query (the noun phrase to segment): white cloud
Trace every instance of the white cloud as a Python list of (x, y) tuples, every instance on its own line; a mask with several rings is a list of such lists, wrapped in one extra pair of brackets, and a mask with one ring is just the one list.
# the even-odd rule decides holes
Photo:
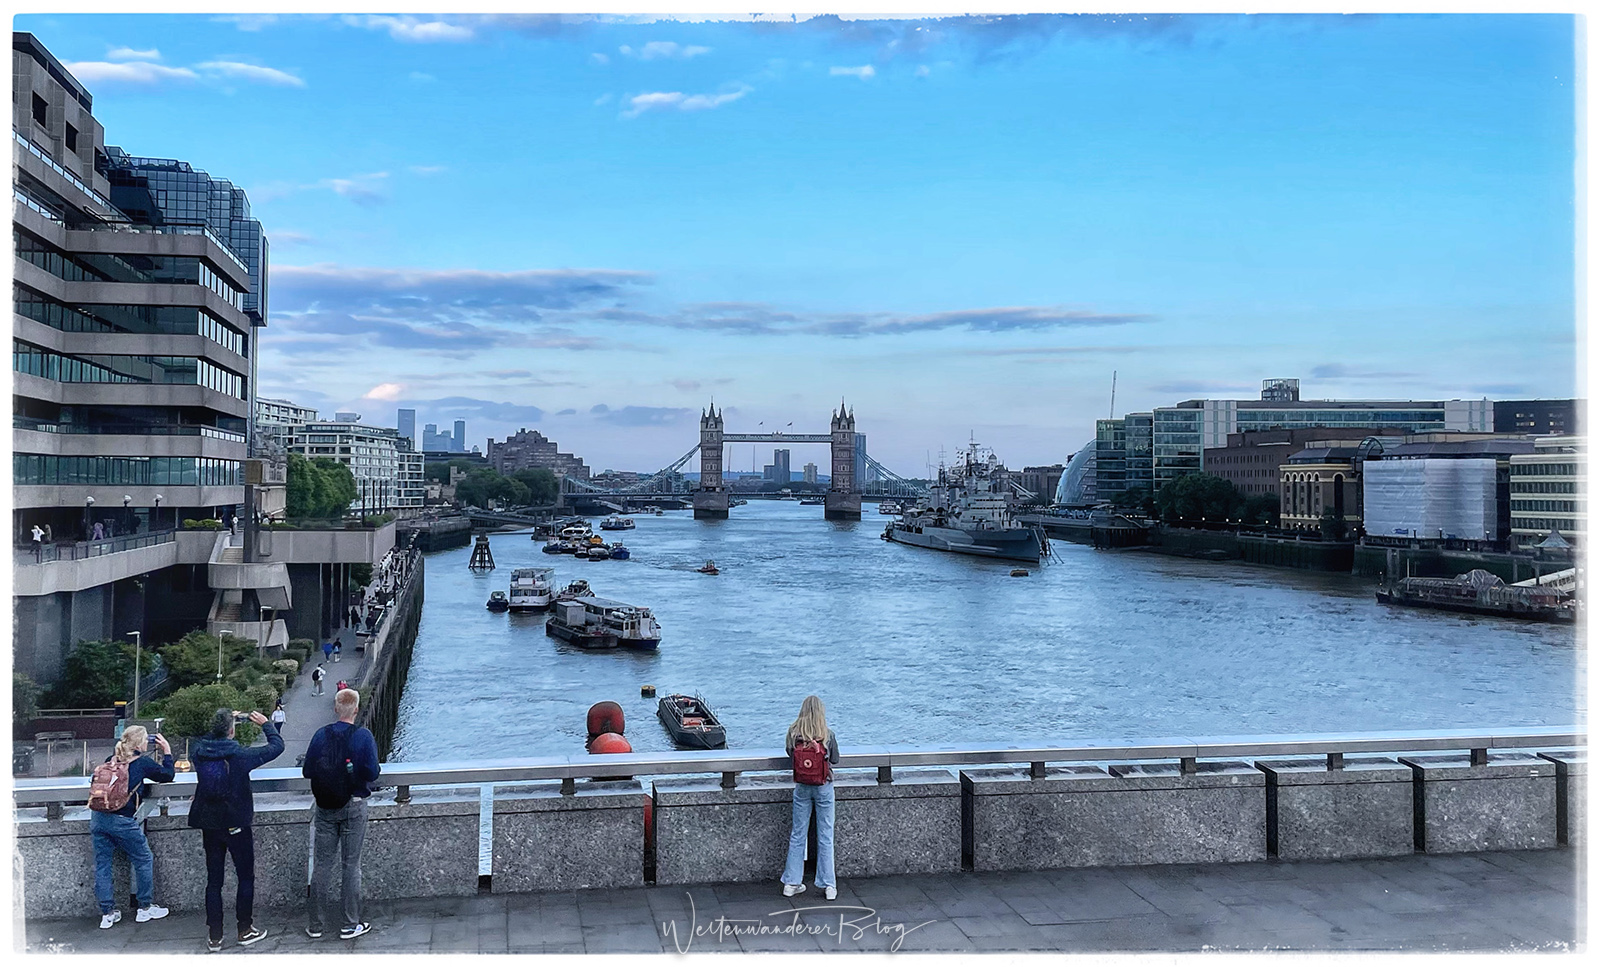
[(297, 76), (288, 72), (264, 66), (232, 61), (209, 61), (196, 65), (198, 69), (233, 78), (278, 86), (306, 87), (305, 81)]
[(381, 383), (371, 388), (362, 398), (370, 400), (394, 401), (399, 399), (405, 390), (404, 385), (397, 383)]
[(596, 98), (593, 102), (595, 106), (602, 106), (611, 102), (613, 98), (612, 93), (605, 93)]
[(314, 241), (314, 237), (304, 233), (280, 229), (276, 229), (269, 233), (269, 240), (273, 246), (294, 246), (308, 244)]
[(364, 16), (346, 16), (342, 18), (346, 24), (372, 30), (386, 30), (393, 39), (411, 42), (460, 42), (472, 39), (474, 34), (471, 28), (438, 20), (424, 20), (412, 15), (392, 16), (368, 15)]
[(919, 65), (915, 71), (915, 76), (920, 77), (925, 77), (929, 76), (931, 72), (929, 67), (926, 65)]
[(120, 61), (135, 60), (159, 61), (161, 57), (158, 49), (138, 50), (123, 46), (110, 49), (107, 54), (108, 59)]
[(417, 71), (413, 71), (408, 75), (410, 80), (421, 83), (432, 82), (436, 80), (435, 76), (424, 72)]
[(591, 62), (597, 65), (602, 66), (609, 64), (610, 59), (605, 53), (595, 52), (590, 55)]
[(829, 69), (830, 76), (853, 76), (865, 80), (874, 77), (877, 72), (870, 64), (857, 67), (834, 66)]
[(708, 94), (686, 95), (681, 92), (649, 92), (629, 98), (629, 109), (623, 112), (622, 117), (633, 118), (652, 110), (700, 111), (713, 109), (740, 99), (753, 88), (743, 86), (737, 90), (720, 94)]
[(187, 68), (174, 68), (145, 61), (122, 62), (89, 61), (69, 63), (65, 65), (68, 71), (80, 81), (88, 84), (103, 83), (118, 83), (147, 86), (152, 86), (171, 81), (194, 81), (199, 76)]
[(688, 59), (710, 53), (712, 49), (704, 46), (686, 46), (670, 41), (650, 41), (638, 50), (624, 44), (618, 49), (624, 56), (635, 57), (642, 60), (669, 59)]
[(318, 184), (332, 189), (335, 193), (361, 204), (374, 204), (388, 200), (375, 183), (388, 178), (390, 173), (384, 171), (344, 178), (326, 179)]
[(442, 165), (413, 165), (408, 167), (409, 171), (415, 174), (422, 175), (431, 175), (441, 173), (447, 170), (447, 167)]

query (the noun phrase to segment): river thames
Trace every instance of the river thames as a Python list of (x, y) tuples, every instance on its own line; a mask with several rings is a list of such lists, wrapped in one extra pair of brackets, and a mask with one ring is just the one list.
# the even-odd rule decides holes
[[(689, 511), (637, 516), (634, 530), (601, 533), (628, 544), (631, 560), (591, 562), (545, 553), (526, 531), (491, 536), (497, 570), (477, 576), (467, 570), (470, 546), (428, 555), (425, 607), (390, 758), (400, 762), (582, 753), (587, 707), (603, 699), (619, 702), (627, 715), (627, 737), (638, 752), (673, 748), (641, 686), (703, 695), (725, 724), (729, 748), (778, 748), (803, 696), (819, 694), (843, 746), (1015, 742), (1072, 744), (1073, 739), (1582, 724), (1585, 652), (1571, 627), (1390, 607), (1375, 602), (1373, 579), (1095, 549), (1053, 540), (1054, 559), (1025, 578), (1009, 577), (1010, 565), (880, 541), (885, 520), (868, 505), (860, 523), (826, 522), (821, 508), (788, 501), (750, 501), (725, 521), (694, 521)], [(581, 576), (601, 595), (652, 608), (663, 628), (660, 652), (582, 651), (546, 636), (543, 615), (493, 614), (483, 604), (518, 566), (555, 566), (558, 587)], [(709, 557), (723, 570), (715, 577), (694, 571)]]

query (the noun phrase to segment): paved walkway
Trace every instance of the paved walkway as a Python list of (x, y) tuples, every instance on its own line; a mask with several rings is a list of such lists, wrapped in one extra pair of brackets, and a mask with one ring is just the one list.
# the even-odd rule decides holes
[[(281, 700), (287, 717), (283, 733), (285, 753), (269, 765), (273, 768), (288, 768), (296, 766), (299, 757), (304, 755), (311, 739), (319, 728), (336, 720), (333, 704), (337, 681), (344, 679), (358, 683), (370, 664), (364, 650), (357, 650), (358, 639), (354, 628), (340, 628), (338, 639), (341, 644), (340, 661), (325, 660), (319, 649), (291, 685)], [(326, 669), (323, 694), (315, 696), (310, 672), (320, 664)]]
[[(356, 941), (305, 938), (303, 909), (258, 912), (257, 920), (271, 935), (251, 948), (226, 947), (223, 953), (534, 953), (917, 951), (1189, 952), (1207, 950), (1378, 951), (1583, 950), (1581, 856), (1568, 849), (1321, 863), (1296, 862), (1089, 869), (1024, 873), (895, 877), (841, 882), (837, 903), (826, 903), (814, 888), (795, 898), (782, 898), (776, 884), (670, 887), (367, 903), (366, 914), (375, 931)], [(135, 924), (126, 910), (123, 923), (103, 932), (91, 918), (28, 923), (25, 941), (30, 952), (196, 953), (205, 949), (203, 914), (174, 914), (164, 921)]]

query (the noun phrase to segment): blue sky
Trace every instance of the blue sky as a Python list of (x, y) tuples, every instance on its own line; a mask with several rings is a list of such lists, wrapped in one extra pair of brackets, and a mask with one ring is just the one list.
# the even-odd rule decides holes
[[(536, 427), (600, 468), (656, 469), (692, 446), (699, 410), (713, 394), (735, 431), (784, 425), (819, 432), (842, 396), (852, 405), (874, 455), (903, 474), (921, 472), (926, 454), (977, 437), (1013, 466), (1061, 461), (1091, 437), (1117, 371), (1117, 414), (1195, 397), (1252, 398), (1264, 377), (1295, 376), (1313, 398), (1498, 398), (1572, 395), (1575, 381), (1573, 19), (1565, 16), (1002, 17), (777, 23), (432, 16), (95, 16), (18, 16), (89, 87), (109, 141), (137, 154), (180, 158), (246, 188), (273, 244), (272, 314), (260, 355), (260, 392), (392, 425), (396, 406), (416, 405), (421, 423), (468, 419), (471, 440)], [(822, 448), (799, 448), (793, 461), (827, 463)]]

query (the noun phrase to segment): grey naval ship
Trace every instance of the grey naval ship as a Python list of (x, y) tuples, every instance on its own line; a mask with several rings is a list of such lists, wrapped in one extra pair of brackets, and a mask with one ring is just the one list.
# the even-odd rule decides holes
[(1010, 514), (1007, 479), (992, 451), (973, 442), (959, 455), (956, 464), (948, 469), (941, 467), (928, 499), (904, 510), (899, 518), (891, 521), (882, 536), (885, 540), (945, 551), (1011, 561), (1040, 562), (1047, 548), (1047, 539), (1040, 528), (1020, 523)]

